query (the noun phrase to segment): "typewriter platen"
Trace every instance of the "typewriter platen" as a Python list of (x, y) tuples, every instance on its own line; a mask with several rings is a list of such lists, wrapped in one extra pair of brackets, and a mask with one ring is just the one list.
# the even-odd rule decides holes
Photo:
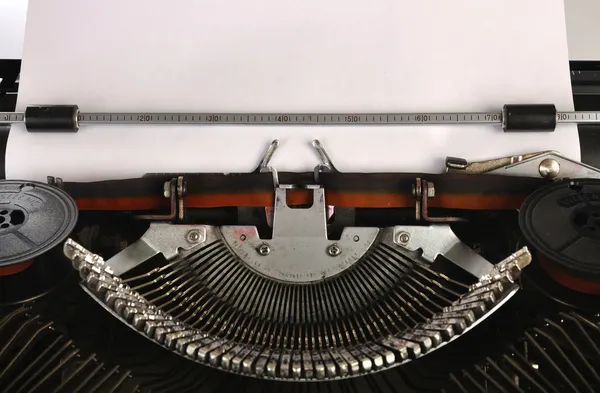
[[(69, 183), (68, 179), (48, 178), (49, 184), (2, 180), (0, 215), (1, 263), (0, 384), (6, 392), (264, 391), (333, 392), (373, 391), (456, 392), (595, 392), (600, 386), (600, 264), (596, 253), (600, 239), (600, 182), (595, 162), (583, 153), (585, 164), (573, 162), (552, 151), (475, 163), (449, 157), (445, 174), (339, 174), (325, 147), (314, 141), (317, 160), (314, 173), (279, 173), (268, 165), (278, 143), (270, 145), (259, 168), (252, 174), (153, 174), (140, 179), (92, 183)], [(592, 109), (593, 101), (575, 96), (580, 109)]]

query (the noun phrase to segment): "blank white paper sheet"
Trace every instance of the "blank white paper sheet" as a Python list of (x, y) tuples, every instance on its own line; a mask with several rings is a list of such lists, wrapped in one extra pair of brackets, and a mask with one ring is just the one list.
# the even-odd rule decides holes
[(26, 17), (28, 2), (27, 0), (0, 0), (0, 60), (13, 59), (21, 59), (25, 28)]
[[(32, 104), (78, 104), (82, 112), (395, 112), (497, 111), (506, 103), (553, 103), (562, 111), (573, 110), (569, 72), (563, 0), (442, 1), (436, 0), (227, 0), (29, 0), (18, 110)], [(576, 126), (559, 126), (554, 133), (505, 134), (495, 126), (82, 126), (77, 134), (28, 134), (22, 126), (12, 127), (7, 150), (7, 177), (44, 180), (47, 175), (60, 176), (67, 182), (136, 177), (152, 172), (245, 172), (254, 170), (271, 140), (278, 138), (282, 142), (272, 162), (279, 171), (311, 171), (319, 161), (309, 142), (318, 137), (341, 172), (442, 172), (446, 155), (478, 160), (550, 149), (557, 150), (570, 158), (579, 159), (579, 143)]]

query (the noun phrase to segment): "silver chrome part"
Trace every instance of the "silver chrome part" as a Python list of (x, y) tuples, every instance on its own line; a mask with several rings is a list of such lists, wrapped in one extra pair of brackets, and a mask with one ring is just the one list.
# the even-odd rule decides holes
[(435, 196), (435, 186), (433, 182), (427, 182), (427, 190), (426, 190), (428, 199), (429, 198), (434, 198)]
[(542, 178), (600, 178), (600, 169), (576, 161), (563, 156), (559, 152), (553, 151), (531, 153), (519, 156), (504, 157), (495, 159), (469, 163), (465, 160), (460, 158), (448, 157), (446, 161), (446, 168), (447, 172), (474, 174), (489, 174), (511, 176)]
[[(307, 209), (291, 208), (286, 204), (286, 189), (281, 186), (275, 190), (275, 203), (273, 219), (273, 232), (272, 239), (260, 239), (256, 227), (240, 226), (222, 226), (221, 232), (224, 239), (241, 260), (259, 272), (274, 279), (292, 282), (311, 282), (333, 276), (348, 268), (362, 257), (369, 249), (378, 236), (379, 228), (353, 227), (344, 228), (340, 240), (332, 241), (327, 238), (327, 208), (325, 204), (325, 192), (321, 187), (312, 188), (313, 196), (313, 205)], [(265, 243), (269, 246), (269, 252), (260, 252)]]
[(332, 245), (327, 248), (327, 252), (330, 256), (334, 257), (339, 255), (341, 253), (341, 249), (335, 244)]
[[(506, 114), (504, 108), (499, 112), (470, 112), (448, 113), (302, 113), (154, 113), (145, 112), (78, 113), (77, 120), (79, 125), (92, 124), (169, 124), (244, 125), (356, 125), (407, 125), (456, 124), (490, 124), (499, 125), (506, 129)], [(556, 112), (556, 118), (557, 124), (573, 123), (582, 124), (595, 124), (600, 123), (600, 112), (588, 111), (577, 111), (573, 112)], [(22, 112), (0, 112), (0, 125), (23, 123), (26, 115)]]
[(167, 259), (171, 259), (177, 256), (181, 250), (190, 250), (202, 244), (206, 239), (206, 226), (192, 225), (176, 225), (165, 223), (151, 223), (149, 228), (141, 238), (108, 260), (106, 261), (106, 265), (115, 275), (119, 276), (137, 266), (156, 255), (161, 254)]
[[(256, 339), (252, 344), (243, 342), (240, 335), (247, 334), (239, 331), (233, 335), (234, 339), (225, 338), (224, 333), (215, 333), (214, 326), (207, 320), (200, 323), (189, 324), (186, 319), (179, 319), (168, 314), (169, 307), (156, 306), (112, 272), (101, 257), (91, 253), (70, 239), (64, 244), (64, 251), (80, 274), (86, 291), (120, 320), (156, 343), (189, 359), (208, 366), (261, 378), (287, 380), (314, 380), (351, 377), (378, 371), (397, 366), (425, 355), (460, 337), (490, 315), (515, 294), (518, 289), (517, 280), (520, 272), (532, 258), (525, 248), (505, 259), (478, 282), (468, 287), (464, 293), (420, 322), (399, 330), (381, 332), (368, 341), (350, 340), (350, 344), (340, 342), (316, 343), (311, 347), (287, 348), (285, 343), (274, 345)], [(406, 291), (413, 285), (419, 285), (415, 276), (406, 280)], [(434, 274), (429, 269), (416, 265), (422, 274)], [(221, 281), (217, 280), (211, 287), (215, 292)], [(266, 303), (280, 301), (276, 296), (272, 296)], [(271, 340), (279, 340), (281, 334), (275, 334)], [(211, 315), (204, 313), (202, 318), (212, 319)], [(441, 280), (443, 276), (434, 276)], [(244, 291), (244, 297), (250, 295)], [(214, 321), (220, 324), (225, 321)]]
[(187, 238), (190, 243), (197, 243), (201, 241), (202, 237), (202, 236), (199, 230), (193, 229), (194, 230), (190, 230), (187, 235)]
[[(257, 251), (260, 255), (265, 256), (270, 254), (271, 250), (267, 243), (263, 243), (257, 247)], [(246, 240), (246, 236), (244, 235), (241, 236), (245, 238), (242, 240)]]
[(482, 286), (489, 286), (491, 283), (500, 281), (503, 279), (510, 281), (512, 277), (517, 277), (520, 275), (520, 271), (524, 269), (531, 261), (531, 256), (527, 248), (523, 248), (514, 253), (496, 265), (491, 272), (481, 277), (478, 283), (470, 287), (474, 290)]
[(312, 141), (312, 145), (315, 149), (317, 153), (319, 156), (321, 163), (323, 166), (328, 168), (333, 171), (335, 168), (329, 156), (322, 145), (319, 140), (316, 139)]
[(267, 168), (275, 152), (279, 146), (279, 141), (280, 140), (276, 139), (271, 142), (261, 161), (259, 168), (262, 169)]
[(320, 172), (335, 172), (336, 170), (329, 156), (322, 145), (319, 140), (316, 139), (312, 141), (312, 145), (315, 149), (320, 159), (320, 163), (314, 168), (314, 178), (315, 184), (320, 184)]
[(0, 112), (0, 125), (20, 124), (25, 122), (25, 114), (22, 112)]
[(168, 181), (163, 184), (163, 194), (165, 198), (171, 198), (172, 194), (171, 187), (171, 183), (172, 182)]
[(183, 198), (185, 196), (186, 192), (186, 186), (182, 176), (178, 176), (176, 180), (176, 184), (177, 206), (177, 216), (179, 220), (183, 220), (184, 218), (185, 211), (184, 207)]
[(268, 172), (272, 173), (274, 187), (279, 187), (279, 182), (278, 173), (275, 167), (268, 166), (275, 152), (279, 146), (279, 140), (275, 138), (271, 143), (267, 149), (259, 165), (259, 172), (262, 173), (268, 173)]
[(563, 123), (568, 124), (568, 123), (587, 124), (597, 124), (600, 120), (600, 112), (590, 111), (577, 111), (573, 112), (557, 112), (557, 124)]
[(520, 162), (529, 158), (534, 157), (545, 152), (536, 152), (522, 155), (503, 157), (480, 161), (468, 162), (465, 158), (449, 157), (446, 158), (446, 172), (453, 172), (473, 174), (479, 174), (488, 173), (494, 170), (505, 167), (512, 164)]
[(410, 240), (410, 234), (402, 231), (403, 232), (398, 232), (397, 237), (397, 243), (403, 245), (407, 244)]
[(381, 125), (390, 124), (394, 125), (411, 124), (501, 124), (501, 112), (483, 112), (477, 113), (469, 112), (467, 113), (216, 113), (88, 113), (81, 113), (80, 124), (108, 124), (206, 124), (217, 125), (221, 124), (268, 125), (292, 125), (296, 124), (311, 125)]
[(543, 178), (547, 178), (549, 179), (557, 177), (560, 171), (560, 165), (555, 159), (547, 158), (542, 161), (539, 166), (539, 173)]
[(421, 257), (432, 263), (438, 255), (442, 255), (446, 258), (474, 276), (479, 278), (493, 270), (493, 265), (470, 248), (463, 243), (458, 238), (448, 224), (437, 224), (428, 226), (398, 226), (394, 227), (394, 238), (396, 243), (400, 246), (410, 251), (422, 251)]
[(498, 169), (492, 170), (486, 173), (493, 174), (528, 177), (540, 177), (542, 162), (549, 160), (555, 160), (560, 171), (560, 178), (600, 178), (600, 170), (591, 166), (576, 161), (563, 156), (559, 153), (554, 151), (549, 151), (540, 153), (536, 155)]
[(75, 129), (78, 130), (80, 125), (79, 126), (80, 110), (78, 109), (76, 109), (73, 114), (73, 118), (72, 118), (74, 126)]

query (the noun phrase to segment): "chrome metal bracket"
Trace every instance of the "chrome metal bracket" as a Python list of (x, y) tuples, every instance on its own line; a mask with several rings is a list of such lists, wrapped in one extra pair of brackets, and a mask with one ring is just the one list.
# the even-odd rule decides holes
[(320, 172), (335, 172), (337, 171), (330, 158), (323, 146), (318, 139), (312, 140), (312, 145), (316, 151), (320, 159), (320, 163), (314, 168), (314, 178), (315, 184), (320, 184)]
[(559, 178), (600, 178), (600, 170), (596, 168), (571, 159), (563, 156), (559, 152), (553, 151), (543, 151), (517, 156), (504, 157), (490, 160), (470, 162), (462, 158), (447, 157), (446, 162), (446, 172), (451, 173), (480, 174), (493, 174), (497, 175), (542, 178), (548, 179)]
[(119, 276), (141, 264), (156, 255), (161, 254), (168, 260), (176, 257), (180, 251), (185, 251), (190, 250), (200, 245), (206, 241), (207, 233), (206, 226), (200, 225), (175, 225), (167, 223), (151, 223), (149, 228), (142, 237), (105, 262), (115, 275)]
[(434, 217), (429, 215), (428, 208), (428, 200), (435, 197), (435, 187), (434, 183), (417, 177), (412, 191), (415, 200), (415, 219), (418, 221), (423, 221), (433, 223), (461, 222), (466, 220), (462, 218), (449, 216), (447, 217)]
[[(315, 184), (320, 184), (320, 173), (325, 172), (332, 172), (336, 170), (329, 156), (320, 142), (321, 141), (315, 139), (311, 143), (320, 159), (320, 163), (314, 168), (314, 180)], [(275, 152), (279, 146), (279, 140), (275, 139), (271, 143), (264, 154), (257, 170), (261, 173), (272, 173), (273, 179), (273, 183), (276, 190), (280, 185), (277, 169), (269, 165), (269, 164)], [(266, 219), (269, 226), (273, 227), (273, 220), (274, 206), (269, 206), (265, 208)], [(331, 217), (334, 211), (334, 206), (328, 206), (327, 220)], [(295, 188), (295, 185), (282, 185), (281, 188)]]
[(278, 173), (275, 167), (269, 166), (269, 164), (275, 152), (279, 146), (279, 140), (275, 138), (271, 143), (267, 149), (259, 165), (258, 169), (260, 173), (271, 173), (272, 175), (274, 187), (279, 187), (279, 182)]
[(438, 255), (442, 255), (456, 265), (478, 278), (490, 273), (495, 266), (459, 240), (448, 224), (438, 224), (440, 225), (421, 226), (398, 226), (394, 227), (394, 232), (393, 239), (396, 244), (405, 249), (411, 251), (421, 251), (421, 257), (427, 261), (433, 263)]
[(184, 203), (183, 199), (186, 193), (186, 185), (183, 176), (179, 176), (165, 183), (163, 187), (163, 195), (170, 200), (169, 214), (160, 214), (138, 215), (135, 217), (139, 219), (161, 221), (170, 221), (176, 219), (183, 220), (185, 215)]
[(313, 192), (313, 205), (305, 209), (288, 207), (286, 200), (286, 191), (294, 186), (281, 186), (275, 190), (275, 201), (273, 221), (273, 234), (271, 239), (261, 239), (255, 226), (225, 226), (220, 229), (224, 239), (239, 258), (256, 270), (265, 275), (278, 280), (297, 282), (308, 282), (320, 280), (334, 275), (346, 269), (363, 256), (379, 235), (379, 228), (361, 227), (348, 227), (344, 229), (339, 240), (330, 240), (327, 236), (327, 215), (328, 211), (325, 201), (325, 190), (318, 186), (306, 187)]

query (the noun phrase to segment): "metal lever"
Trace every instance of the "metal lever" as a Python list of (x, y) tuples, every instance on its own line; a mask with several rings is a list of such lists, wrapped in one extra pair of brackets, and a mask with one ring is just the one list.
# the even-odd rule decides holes
[(258, 169), (260, 173), (268, 173), (268, 172), (272, 173), (274, 186), (276, 189), (279, 185), (278, 173), (275, 167), (268, 166), (275, 152), (279, 146), (279, 140), (275, 138), (271, 143), (264, 154)]
[(446, 173), (483, 174), (494, 174), (498, 175), (528, 177), (551, 179), (556, 178), (600, 178), (600, 170), (593, 167), (562, 156), (559, 152), (553, 151), (544, 151), (515, 156), (504, 157), (488, 160), (471, 162), (469, 163), (466, 159), (453, 157), (447, 157), (446, 162)]
[(180, 250), (189, 250), (205, 242), (206, 238), (206, 227), (201, 225), (174, 225), (166, 223), (151, 223), (149, 228), (140, 239), (133, 243), (111, 258), (106, 261), (106, 266), (110, 268), (115, 275), (119, 276), (132, 269), (156, 255), (161, 254), (168, 260), (177, 256)]
[(422, 226), (398, 226), (394, 227), (394, 242), (400, 246), (410, 251), (422, 250), (421, 258), (433, 263), (438, 255), (442, 255), (447, 259), (464, 270), (476, 277), (480, 278), (493, 271), (494, 265), (460, 241), (449, 225), (438, 224), (440, 225)]
[(315, 149), (319, 157), (321, 162), (315, 167), (314, 172), (314, 179), (316, 184), (319, 184), (319, 176), (321, 172), (333, 172), (337, 171), (334, 166), (329, 156), (322, 145), (319, 140), (316, 139), (312, 141), (312, 145)]

